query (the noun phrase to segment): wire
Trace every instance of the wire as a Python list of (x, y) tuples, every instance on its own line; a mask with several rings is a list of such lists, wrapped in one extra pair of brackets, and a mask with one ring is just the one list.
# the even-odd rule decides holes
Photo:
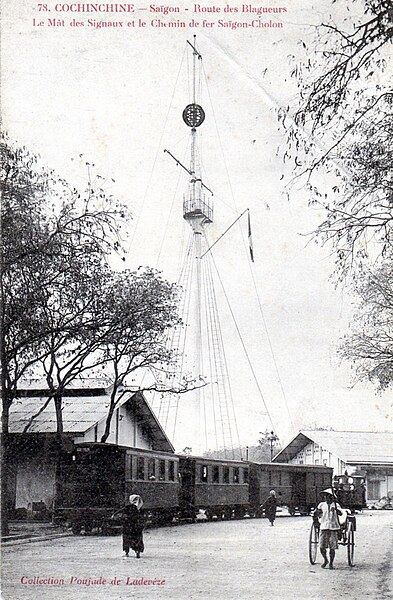
[[(263, 310), (258, 290), (256, 284), (254, 272), (250, 261), (247, 260), (256, 295), (259, 308), (262, 318), (264, 328), (267, 338), (269, 347), (272, 357), (280, 388), (292, 428), (293, 426), (293, 422), (279, 371), (269, 332)], [(221, 151), (223, 157), (223, 161), (228, 180), (228, 182), (232, 199), (232, 200), (237, 213), (238, 211), (229, 173), (228, 167), (226, 161), (223, 147), (219, 131), (212, 101), (206, 73), (202, 64), (202, 66), (205, 78), (205, 84), (207, 89), (218, 138)], [(247, 248), (242, 229), (240, 227), (240, 231), (244, 248), (247, 253)], [(265, 406), (267, 411), (266, 401), (263, 400)]]

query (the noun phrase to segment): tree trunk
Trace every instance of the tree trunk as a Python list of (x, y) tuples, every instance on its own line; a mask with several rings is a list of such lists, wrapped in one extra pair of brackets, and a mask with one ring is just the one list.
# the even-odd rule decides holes
[(53, 397), (55, 407), (56, 421), (56, 434), (54, 451), (55, 463), (55, 479), (53, 505), (53, 515), (55, 512), (59, 498), (61, 498), (62, 492), (62, 477), (61, 479), (62, 471), (61, 467), (62, 461), (63, 439), (64, 432), (62, 414), (62, 391), (57, 390)]
[(111, 394), (110, 402), (110, 406), (108, 412), (107, 419), (106, 417), (105, 429), (100, 441), (104, 444), (108, 438), (110, 434), (110, 431), (111, 423), (116, 406), (115, 400), (117, 391), (117, 387), (115, 385), (114, 387)]
[[(9, 487), (10, 485), (10, 480), (9, 475), (11, 451), (9, 435), (9, 412), (12, 400), (8, 391), (3, 387), (3, 401), (2, 424), (1, 447), (1, 535), (5, 536), (9, 535), (9, 516), (11, 500)], [(2, 384), (4, 385), (3, 375), (2, 377)]]

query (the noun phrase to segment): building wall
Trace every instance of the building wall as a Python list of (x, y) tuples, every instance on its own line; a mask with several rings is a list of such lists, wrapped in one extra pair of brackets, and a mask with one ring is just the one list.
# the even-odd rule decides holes
[(365, 469), (367, 474), (366, 478), (367, 492), (367, 502), (376, 502), (381, 498), (388, 497), (393, 501), (393, 469), (381, 467), (370, 467)]
[(377, 467), (373, 468), (360, 465), (351, 465), (344, 462), (338, 457), (334, 455), (314, 442), (310, 442), (293, 458), (289, 462), (292, 464), (303, 464), (307, 465), (316, 464), (328, 466), (333, 468), (333, 475), (342, 475), (346, 472), (350, 475), (360, 470), (365, 473), (366, 483), (366, 499), (368, 503), (376, 502), (381, 498), (387, 496), (393, 499), (393, 469), (387, 469), (384, 467)]
[(350, 475), (354, 470), (354, 468), (344, 462), (327, 450), (323, 448), (314, 442), (310, 442), (292, 459), (289, 462), (293, 464), (318, 465), (332, 467), (334, 471), (333, 475), (342, 475), (346, 470)]
[(26, 509), (28, 516), (32, 516), (34, 508), (38, 512), (36, 503), (44, 503), (47, 510), (51, 510), (53, 501), (55, 480), (55, 462), (53, 457), (41, 453), (34, 455), (23, 455), (19, 457), (16, 469), (16, 482), (15, 505), (15, 509)]
[[(128, 405), (124, 405), (117, 409), (114, 413), (111, 424), (111, 430), (107, 442), (116, 444), (145, 449), (152, 449), (152, 440), (143, 430), (142, 426)], [(90, 442), (99, 441), (104, 433), (105, 429), (105, 420), (101, 420), (98, 424), (76, 440), (78, 442)]]

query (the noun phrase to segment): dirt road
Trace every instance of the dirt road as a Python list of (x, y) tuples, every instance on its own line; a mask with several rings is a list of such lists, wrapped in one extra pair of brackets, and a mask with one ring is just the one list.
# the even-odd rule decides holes
[(355, 568), (347, 565), (345, 548), (340, 548), (337, 553), (336, 570), (332, 571), (320, 569), (320, 560), (312, 567), (308, 561), (308, 535), (311, 519), (306, 517), (278, 518), (274, 527), (270, 527), (266, 519), (203, 523), (145, 531), (146, 550), (141, 560), (122, 557), (121, 537), (80, 536), (5, 548), (2, 555), (3, 578), (2, 593), (4, 600), (77, 600), (98, 599), (117, 600), (154, 598), (173, 600), (203, 599), (214, 600), (305, 600), (336, 600), (340, 598), (387, 600), (393, 599), (393, 512), (381, 511), (357, 515), (358, 527), (356, 534)]

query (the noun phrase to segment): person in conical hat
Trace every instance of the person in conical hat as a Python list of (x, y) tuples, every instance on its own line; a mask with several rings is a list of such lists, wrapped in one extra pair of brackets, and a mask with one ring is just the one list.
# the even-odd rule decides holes
[[(342, 514), (341, 508), (335, 500), (335, 496), (332, 488), (328, 488), (320, 492), (324, 499), (318, 506), (315, 514), (319, 517), (320, 527), (320, 549), (323, 559), (322, 568), (326, 568), (329, 563), (329, 569), (334, 569), (335, 552), (338, 547), (338, 533), (340, 530), (340, 526), (338, 516)], [(327, 556), (327, 551), (329, 548), (329, 562)]]
[(333, 488), (328, 488), (320, 492), (321, 495), (329, 495), (333, 497), (337, 497), (332, 489)]

